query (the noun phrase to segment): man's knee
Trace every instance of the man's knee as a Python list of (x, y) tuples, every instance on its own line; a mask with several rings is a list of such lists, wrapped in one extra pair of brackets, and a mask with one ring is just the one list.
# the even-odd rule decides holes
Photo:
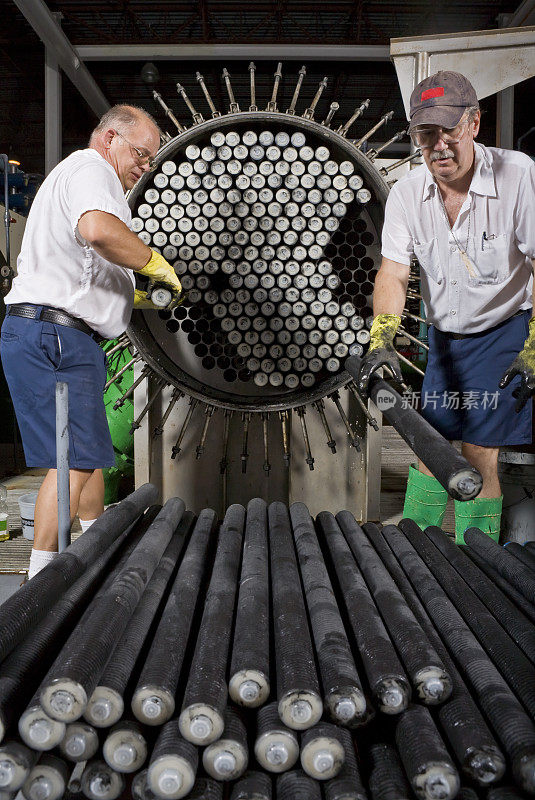
[(462, 443), (462, 453), (472, 464), (476, 463), (489, 468), (497, 467), (499, 448), (491, 447), (486, 447), (469, 443)]

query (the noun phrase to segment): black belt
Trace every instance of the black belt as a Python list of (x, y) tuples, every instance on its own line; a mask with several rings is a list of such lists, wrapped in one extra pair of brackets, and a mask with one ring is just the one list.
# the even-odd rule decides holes
[(442, 331), (435, 327), (435, 330), (443, 336), (450, 339), (457, 340), (465, 339), (483, 335), (493, 331), (495, 329), (500, 327), (515, 317), (525, 313), (528, 309), (522, 309), (517, 312), (511, 317), (496, 325), (486, 330), (472, 333), (457, 333), (446, 331)]
[(7, 306), (7, 314), (32, 319), (36, 319), (77, 329), (92, 337), (98, 343), (105, 339), (79, 318), (76, 318), (64, 311), (44, 306), (38, 306), (30, 304), (12, 304)]

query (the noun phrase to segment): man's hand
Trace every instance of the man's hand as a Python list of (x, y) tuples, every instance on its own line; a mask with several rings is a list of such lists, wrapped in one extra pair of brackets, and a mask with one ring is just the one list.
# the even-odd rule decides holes
[(134, 302), (133, 304), (135, 309), (145, 309), (162, 310), (161, 308), (157, 308), (151, 301), (147, 299), (147, 292), (142, 290), (138, 290), (136, 289), (134, 293)]
[(178, 297), (182, 292), (182, 286), (172, 266), (164, 259), (162, 255), (153, 250), (151, 257), (147, 264), (141, 269), (137, 270), (138, 273), (147, 276), (151, 281), (164, 284)]
[(524, 344), (523, 348), (506, 371), (500, 381), (499, 386), (502, 389), (508, 386), (517, 375), (520, 376), (520, 385), (514, 389), (512, 393), (517, 400), (515, 411), (519, 413), (526, 403), (535, 393), (535, 317), (532, 317), (529, 324), (529, 334)]
[(400, 364), (393, 343), (396, 332), (401, 320), (400, 316), (393, 314), (379, 314), (374, 320), (371, 330), (370, 344), (366, 355), (362, 358), (358, 381), (358, 390), (364, 397), (368, 397), (368, 387), (371, 376), (377, 369), (384, 366), (388, 368), (394, 377), (399, 383), (403, 382)]

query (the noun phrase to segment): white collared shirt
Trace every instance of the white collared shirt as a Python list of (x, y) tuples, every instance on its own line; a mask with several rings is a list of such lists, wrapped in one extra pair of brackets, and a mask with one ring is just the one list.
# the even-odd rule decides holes
[(120, 181), (112, 166), (93, 148), (75, 151), (52, 170), (38, 191), (29, 214), (17, 263), (17, 273), (11, 290), (5, 298), (5, 304), (26, 303), (49, 306), (63, 310), (80, 319), (106, 338), (114, 338), (125, 330), (129, 322), (132, 309), (135, 280), (133, 271), (114, 264), (101, 257), (81, 236), (78, 230), (78, 221), (85, 212), (93, 210), (104, 211), (117, 217), (130, 227), (131, 215)]
[[(382, 238), (382, 256), (407, 266), (414, 254), (421, 266), (421, 290), (428, 322), (444, 332), (471, 333), (486, 330), (514, 315), (517, 311), (531, 307), (532, 267), (531, 259), (535, 258), (535, 163), (526, 155), (519, 152), (487, 147), (475, 142), (475, 167), (469, 191), (451, 231), (434, 178), (425, 164), (413, 170), (394, 185), (387, 200)], [(461, 256), (459, 245), (466, 251), (469, 263)]]

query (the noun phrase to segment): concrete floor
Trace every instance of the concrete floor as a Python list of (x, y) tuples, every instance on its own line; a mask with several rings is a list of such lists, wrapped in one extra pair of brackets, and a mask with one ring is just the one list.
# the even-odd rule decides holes
[[(22, 536), (19, 503), (19, 499), (22, 495), (39, 489), (47, 470), (30, 469), (20, 475), (8, 478), (2, 481), (8, 490), (8, 504), (10, 535), (10, 540), (0, 543), (0, 602), (16, 588), (25, 577), (29, 562), (32, 542)], [(402, 512), (405, 488), (409, 465), (416, 457), (393, 428), (384, 426), (383, 431), (382, 451), (381, 510), (380, 517), (383, 524), (399, 522)], [(443, 526), (445, 530), (453, 531), (453, 501), (450, 500)], [(76, 518), (72, 530), (72, 537), (76, 538), (81, 532), (79, 522)]]

